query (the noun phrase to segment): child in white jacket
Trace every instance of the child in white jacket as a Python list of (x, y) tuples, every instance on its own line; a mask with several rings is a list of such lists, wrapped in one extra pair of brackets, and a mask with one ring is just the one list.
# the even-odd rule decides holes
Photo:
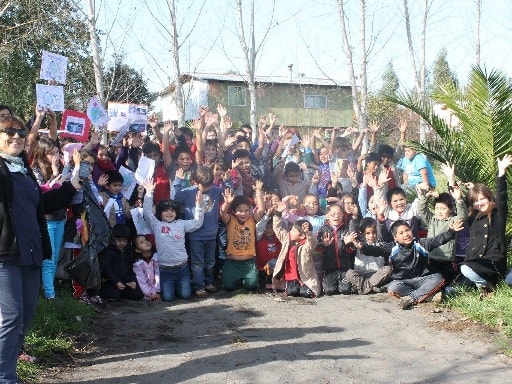
[(158, 203), (153, 214), (153, 194), (155, 186), (151, 178), (143, 184), (146, 191), (143, 204), (143, 212), (145, 220), (153, 231), (158, 252), (158, 262), (160, 274), (160, 288), (162, 300), (167, 301), (173, 301), (177, 295), (185, 300), (191, 297), (191, 287), (187, 253), (185, 247), (185, 233), (194, 231), (201, 227), (204, 219), (204, 212), (201, 205), (202, 199), (202, 193), (198, 190), (196, 198), (196, 206), (194, 212), (194, 218), (190, 220), (182, 220), (182, 210), (179, 204), (172, 200), (163, 200)]

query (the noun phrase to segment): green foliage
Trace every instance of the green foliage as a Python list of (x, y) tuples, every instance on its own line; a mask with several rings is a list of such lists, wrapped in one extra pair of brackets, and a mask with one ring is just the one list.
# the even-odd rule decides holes
[(487, 325), (502, 332), (503, 336), (501, 340), (502, 347), (505, 348), (507, 353), (510, 354), (512, 343), (510, 339), (512, 336), (512, 289), (504, 284), (497, 286), (496, 295), (480, 300), (478, 291), (474, 289), (461, 290), (458, 294), (448, 299), (447, 305), (471, 319)]
[[(432, 101), (420, 101), (412, 95), (403, 94), (391, 100), (415, 112), (424, 119), (436, 135), (423, 144), (413, 140), (408, 143), (417, 150), (426, 154), (431, 161), (441, 163), (449, 162), (455, 165), (455, 175), (461, 180), (482, 183), (494, 188), (497, 169), (496, 159), (510, 152), (512, 145), (512, 86), (507, 76), (497, 71), (487, 72), (478, 67), (474, 67), (471, 72), (468, 85), (464, 90), (452, 84), (442, 88), (432, 97), (446, 106), (460, 122), (457, 127), (449, 127), (445, 121), (437, 116), (433, 111)], [(512, 183), (508, 182), (510, 201)], [(507, 233), (511, 233), (512, 229), (510, 219)]]
[(450, 68), (447, 59), (447, 53), (446, 49), (442, 49), (439, 53), (433, 67), (432, 74), (432, 81), (430, 87), (430, 92), (433, 93), (437, 92), (444, 87), (449, 86), (458, 86), (458, 81), (456, 75)]
[(67, 84), (65, 85), (66, 107), (72, 109), (83, 109), (89, 99), (95, 92), (92, 62), (89, 51), (89, 37), (87, 25), (75, 2), (68, 0), (40, 0), (36, 1), (28, 0), (20, 0), (11, 3), (0, 18), (0, 34), (2, 38), (2, 45), (0, 49), (0, 100), (14, 109), (15, 113), (27, 119), (33, 114), (35, 103), (35, 84), (43, 81), (38, 79), (41, 61), (41, 51), (45, 50), (60, 54), (68, 57), (68, 65)]
[(37, 311), (25, 340), (25, 351), (29, 354), (34, 356), (38, 359), (36, 363), (30, 363), (23, 361), (18, 361), (17, 371), (20, 378), (26, 381), (32, 380), (37, 376), (41, 364), (51, 364), (55, 356), (68, 353), (74, 345), (74, 338), (82, 333), (91, 329), (92, 325), (92, 319), (95, 313), (91, 307), (86, 305), (80, 301), (73, 299), (70, 294), (63, 291), (61, 297), (52, 303), (42, 299), (38, 303)]

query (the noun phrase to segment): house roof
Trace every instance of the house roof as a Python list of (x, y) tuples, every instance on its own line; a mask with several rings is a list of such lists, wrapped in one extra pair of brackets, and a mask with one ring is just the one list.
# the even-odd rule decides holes
[[(255, 83), (289, 84), (292, 85), (306, 85), (325, 86), (352, 87), (348, 84), (339, 82), (333, 79), (304, 77), (302, 76), (298, 77), (294, 77), (290, 80), (289, 76), (265, 76), (255, 75)], [(182, 83), (186, 83), (192, 79), (205, 80), (211, 80), (235, 82), (246, 82), (246, 77), (239, 74), (232, 74), (201, 73), (198, 72), (194, 73), (187, 73), (182, 75)], [(160, 93), (163, 94), (173, 92), (174, 88), (174, 84), (171, 84)]]

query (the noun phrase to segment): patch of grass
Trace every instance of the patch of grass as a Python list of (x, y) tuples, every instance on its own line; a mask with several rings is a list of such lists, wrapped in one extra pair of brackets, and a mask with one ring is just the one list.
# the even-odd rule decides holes
[(498, 286), (494, 295), (480, 300), (479, 293), (476, 289), (463, 289), (456, 295), (449, 298), (447, 304), (452, 308), (463, 314), (469, 318), (491, 327), (501, 332), (503, 336), (499, 337), (500, 345), (505, 351), (506, 355), (512, 356), (512, 340), (506, 340), (512, 338), (512, 289), (503, 283)]
[(65, 354), (71, 351), (74, 346), (74, 337), (78, 336), (82, 333), (91, 329), (92, 325), (92, 319), (95, 313), (93, 309), (79, 301), (72, 298), (69, 292), (60, 292), (59, 299), (52, 302), (48, 302), (41, 298), (38, 303), (37, 310), (28, 333), (25, 339), (25, 352), (37, 358), (37, 363), (31, 363), (23, 361), (18, 361), (17, 369), (19, 378), (28, 382), (33, 381), (37, 376), (42, 365), (50, 365), (56, 361), (62, 361), (57, 356)]

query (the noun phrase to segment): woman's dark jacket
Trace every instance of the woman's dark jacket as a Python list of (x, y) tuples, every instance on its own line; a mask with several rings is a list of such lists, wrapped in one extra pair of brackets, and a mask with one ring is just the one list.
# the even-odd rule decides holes
[(467, 265), (483, 278), (488, 281), (495, 283), (501, 278), (505, 276), (507, 267), (505, 230), (508, 211), (507, 200), (507, 189), (506, 176), (497, 177), (496, 189), (496, 202), (491, 214), (491, 220), (486, 216), (476, 214), (469, 217), (470, 238), (463, 264)]
[[(2, 158), (0, 156), (0, 262), (11, 264), (19, 264), (19, 251), (10, 214), (10, 210), (13, 193), (13, 189), (10, 171)], [(47, 228), (47, 223), (44, 215), (65, 207), (69, 205), (76, 191), (70, 182), (64, 182), (59, 189), (52, 190), (43, 194), (39, 188), (40, 197), (39, 204), (37, 208), (37, 219), (42, 239), (42, 243), (43, 255), (40, 255), (40, 259), (38, 265), (41, 265), (43, 259), (50, 259), (52, 255), (52, 250)], [(24, 159), (25, 166), (29, 175), (37, 185), (35, 177), (25, 158)]]

